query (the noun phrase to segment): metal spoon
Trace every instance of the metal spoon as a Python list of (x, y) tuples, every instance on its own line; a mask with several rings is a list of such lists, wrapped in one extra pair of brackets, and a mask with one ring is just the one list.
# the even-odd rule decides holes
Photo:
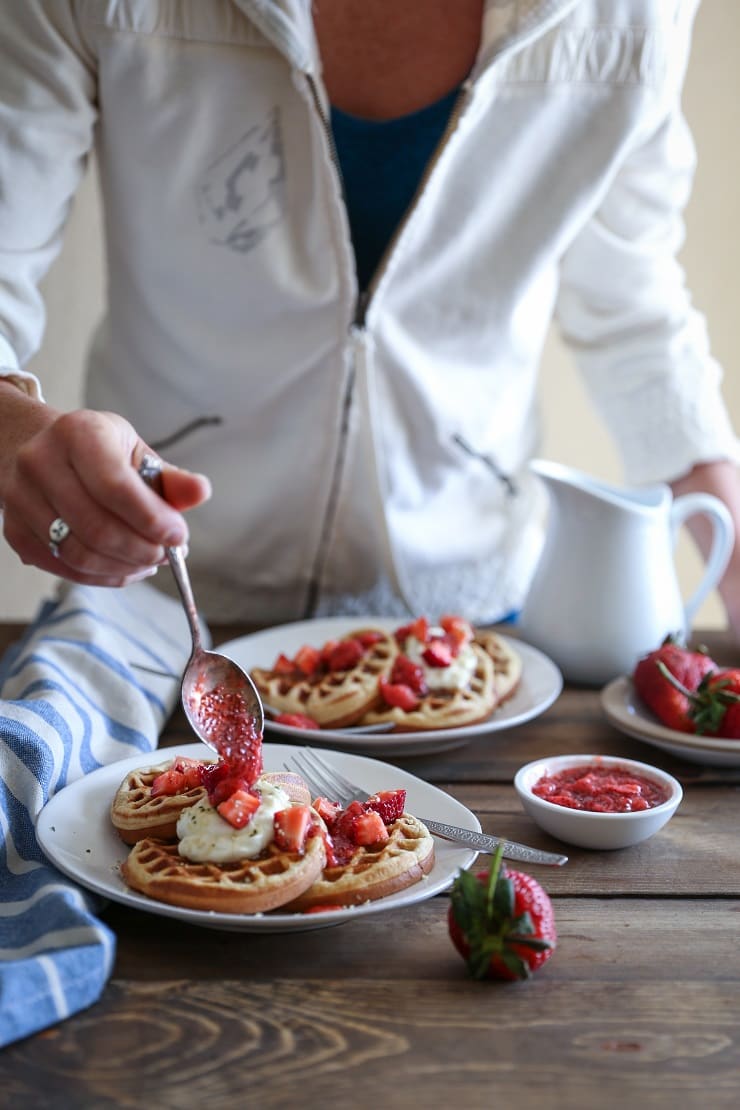
[[(213, 712), (207, 712), (201, 707), (202, 695), (217, 691), (221, 694), (236, 695), (241, 701), (244, 714), (253, 725), (257, 735), (262, 736), (264, 725), (264, 711), (260, 697), (249, 675), (232, 660), (218, 653), (203, 648), (199, 621), (184, 554), (181, 547), (172, 546), (164, 548), (187, 616), (192, 639), (192, 651), (183, 675), (181, 685), (181, 698), (185, 715), (199, 739), (220, 754)], [(145, 482), (162, 497), (163, 491), (161, 475), (162, 463), (156, 456), (145, 454), (137, 471)]]

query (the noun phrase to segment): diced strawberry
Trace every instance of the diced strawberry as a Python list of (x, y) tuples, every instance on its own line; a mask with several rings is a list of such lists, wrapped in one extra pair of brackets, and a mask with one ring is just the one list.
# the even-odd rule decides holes
[(348, 638), (339, 642), (331, 652), (328, 659), (328, 666), (330, 671), (340, 671), (352, 669), (361, 660), (365, 653), (365, 648), (356, 638)]
[(424, 617), (419, 617), (414, 621), (407, 625), (401, 627), (396, 630), (395, 635), (397, 642), (401, 644), (410, 637), (413, 637), (423, 644), (427, 642), (429, 629), (429, 621)]
[(315, 798), (313, 803), (313, 807), (326, 824), (330, 825), (335, 821), (342, 809), (340, 803), (331, 801), (323, 796)]
[(321, 661), (321, 652), (316, 648), (309, 645), (304, 645), (297, 651), (293, 661), (297, 669), (306, 675), (312, 675), (318, 668)]
[(234, 828), (241, 829), (247, 825), (260, 805), (260, 799), (246, 790), (238, 789), (229, 796), (226, 800), (219, 803), (216, 807), (220, 815)]
[(240, 792), (249, 792), (250, 783), (242, 777), (237, 775), (229, 775), (212, 784), (208, 791), (209, 799), (212, 805), (217, 808), (234, 794)]
[(428, 688), (422, 666), (403, 654), (399, 654), (393, 664), (389, 680), (391, 684), (400, 684), (408, 686), (418, 695), (423, 698), (428, 692)]
[(321, 661), (324, 666), (328, 666), (329, 659), (338, 642), (337, 640), (327, 640), (324, 644), (321, 650)]
[(316, 730), (320, 728), (319, 724), (312, 718), (304, 714), (292, 713), (280, 713), (274, 719), (275, 723), (283, 724), (291, 727), (303, 729), (312, 729)]
[(296, 669), (292, 660), (283, 653), (280, 653), (275, 662), (272, 669), (274, 673), (281, 674), (292, 674)]
[(410, 686), (400, 683), (391, 683), (381, 678), (379, 682), (379, 691), (384, 702), (391, 707), (397, 707), (407, 712), (411, 711), (417, 708), (420, 702), (419, 698)]
[(318, 904), (304, 910), (303, 914), (317, 914), (319, 913), (335, 911), (339, 909), (344, 909), (345, 907), (340, 905), (324, 904)]
[(201, 785), (203, 781), (203, 764), (198, 760), (180, 756), (176, 756), (173, 762), (172, 770), (182, 774), (186, 788), (193, 788)]
[(169, 768), (156, 776), (151, 785), (151, 795), (154, 797), (161, 795), (174, 795), (185, 792), (189, 788), (187, 784), (185, 774), (172, 768)]
[(474, 630), (471, 624), (466, 619), (456, 615), (444, 615), (439, 619), (439, 624), (444, 630), (451, 641), (458, 644), (458, 648), (470, 642), (474, 637)]
[(453, 654), (449, 644), (440, 639), (433, 639), (422, 653), (422, 658), (430, 667), (441, 668), (449, 666), (452, 662)]
[(310, 806), (291, 806), (290, 808), (278, 811), (274, 816), (274, 831), (276, 844), (282, 850), (290, 852), (303, 852), (311, 824), (312, 818)]
[(406, 802), (406, 790), (402, 788), (377, 792), (366, 801), (365, 805), (368, 809), (378, 813), (386, 825), (390, 825), (403, 814)]
[(377, 630), (365, 630), (356, 634), (355, 638), (366, 648), (370, 647), (384, 639), (383, 633)]
[(352, 838), (357, 846), (367, 846), (387, 841), (390, 837), (382, 816), (373, 809), (354, 818), (352, 830)]

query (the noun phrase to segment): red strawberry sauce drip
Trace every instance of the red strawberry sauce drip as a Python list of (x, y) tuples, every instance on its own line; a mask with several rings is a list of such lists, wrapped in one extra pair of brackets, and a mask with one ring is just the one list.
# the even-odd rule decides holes
[(532, 788), (533, 793), (546, 801), (568, 808), (595, 812), (618, 813), (641, 811), (660, 805), (668, 799), (668, 792), (657, 782), (626, 769), (596, 764), (589, 764), (569, 768), (556, 774), (543, 776)]
[(226, 779), (241, 780), (250, 788), (263, 770), (262, 747), (262, 734), (256, 729), (255, 722), (241, 694), (223, 685), (196, 695), (197, 701), (196, 711), (202, 730), (221, 757), (217, 763), (203, 769), (203, 782), (210, 795), (218, 783)]

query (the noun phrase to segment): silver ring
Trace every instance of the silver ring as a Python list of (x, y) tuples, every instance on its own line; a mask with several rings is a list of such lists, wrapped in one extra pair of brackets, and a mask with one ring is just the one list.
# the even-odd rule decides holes
[(67, 538), (70, 533), (70, 526), (60, 517), (53, 520), (49, 527), (49, 548), (52, 554), (55, 558), (59, 558), (59, 545)]

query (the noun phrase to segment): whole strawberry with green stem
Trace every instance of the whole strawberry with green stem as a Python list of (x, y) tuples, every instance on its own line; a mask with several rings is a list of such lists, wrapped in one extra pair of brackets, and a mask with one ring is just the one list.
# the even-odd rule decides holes
[(714, 669), (707, 674), (693, 691), (684, 686), (666, 669), (664, 677), (685, 698), (688, 707), (687, 712), (693, 731), (700, 735), (710, 735), (728, 739), (740, 739), (740, 669), (736, 668)]
[[(705, 650), (691, 650), (670, 634), (659, 647), (641, 658), (636, 665), (632, 676), (636, 691), (645, 703), (665, 726), (681, 732), (695, 732), (695, 727), (689, 713), (688, 694), (696, 690), (706, 674), (717, 670), (717, 665)], [(680, 685), (671, 682), (666, 676), (666, 670)]]
[(532, 876), (502, 866), (503, 845), (499, 845), (488, 872), (460, 871), (451, 890), (448, 914), (448, 929), (454, 945), (465, 959), (472, 977), (477, 979), (490, 978), (513, 980), (528, 978), (550, 958), (556, 946), (557, 940), (553, 908), (549, 896)]

